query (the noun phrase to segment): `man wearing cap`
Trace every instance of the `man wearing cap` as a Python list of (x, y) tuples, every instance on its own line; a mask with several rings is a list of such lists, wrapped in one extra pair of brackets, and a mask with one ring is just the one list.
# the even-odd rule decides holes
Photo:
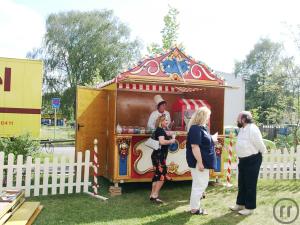
[(154, 130), (155, 128), (155, 124), (158, 117), (164, 114), (166, 117), (166, 119), (168, 122), (169, 123), (168, 126), (170, 129), (170, 123), (171, 121), (170, 114), (169, 112), (165, 110), (166, 106), (166, 101), (160, 96), (162, 95), (155, 95), (154, 98), (155, 104), (156, 102), (157, 110), (153, 111), (150, 116), (147, 124), (147, 128), (150, 129)]
[(236, 149), (236, 153), (239, 159), (238, 170), (238, 193), (236, 202), (236, 206), (230, 207), (231, 210), (236, 211), (242, 215), (250, 215), (256, 207), (256, 200), (257, 182), (261, 164), (262, 162), (262, 153), (266, 152), (266, 147), (264, 144), (261, 133), (259, 129), (253, 122), (252, 116), (249, 111), (242, 111), (239, 115), (237, 120), (237, 124), (240, 129), (237, 138)]

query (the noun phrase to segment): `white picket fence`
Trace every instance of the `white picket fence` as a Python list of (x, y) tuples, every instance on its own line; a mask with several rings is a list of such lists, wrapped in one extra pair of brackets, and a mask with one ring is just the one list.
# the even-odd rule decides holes
[(34, 163), (31, 156), (26, 158), (25, 162), (23, 162), (23, 156), (18, 154), (17, 158), (15, 165), (15, 157), (11, 152), (8, 156), (8, 160), (6, 166), (4, 163), (4, 152), (0, 152), (0, 191), (10, 189), (25, 189), (25, 197), (34, 196), (46, 195), (50, 194), (54, 195), (58, 194), (88, 192), (88, 186), (90, 185), (89, 178), (89, 170), (91, 165), (90, 160), (90, 150), (85, 151), (84, 160), (81, 152), (77, 152), (77, 160), (75, 163), (73, 158), (68, 158), (62, 157), (58, 160), (55, 156), (51, 162), (47, 157), (42, 164), (40, 158), (34, 158)]
[(271, 152), (265, 153), (263, 156), (263, 161), (261, 166), (260, 173), (259, 177), (263, 179), (300, 179), (300, 146), (298, 146), (297, 150), (292, 148), (289, 152), (287, 149), (279, 150), (280, 149), (275, 150), (271, 150)]
[[(263, 161), (260, 169), (259, 178), (262, 179), (300, 179), (300, 146), (298, 146), (296, 150), (292, 148), (289, 152), (287, 149), (280, 150), (282, 149), (274, 149), (269, 152), (263, 154)], [(238, 176), (237, 164), (235, 167), (232, 167), (234, 175)]]

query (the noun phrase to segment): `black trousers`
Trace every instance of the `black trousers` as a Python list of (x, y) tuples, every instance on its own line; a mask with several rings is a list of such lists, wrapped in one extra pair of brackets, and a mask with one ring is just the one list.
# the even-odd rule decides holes
[(263, 154), (260, 153), (253, 155), (239, 159), (238, 170), (238, 192), (236, 204), (240, 205), (244, 205), (246, 209), (255, 209), (256, 207), (257, 182), (260, 168), (262, 161), (262, 155)]

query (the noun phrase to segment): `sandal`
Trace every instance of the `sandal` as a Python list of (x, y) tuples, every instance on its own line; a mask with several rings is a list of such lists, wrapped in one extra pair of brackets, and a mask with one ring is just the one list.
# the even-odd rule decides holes
[(192, 215), (208, 215), (207, 211), (204, 209), (200, 209), (195, 212), (191, 212)]

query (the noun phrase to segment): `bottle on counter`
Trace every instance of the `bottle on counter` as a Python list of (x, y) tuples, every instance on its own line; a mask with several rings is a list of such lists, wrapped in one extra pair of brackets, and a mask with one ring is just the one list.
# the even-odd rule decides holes
[(122, 132), (122, 128), (119, 123), (118, 125), (117, 123), (117, 127), (116, 130), (118, 134), (121, 134)]
[(140, 132), (141, 134), (145, 134), (146, 132), (145, 128), (144, 127), (140, 127)]

